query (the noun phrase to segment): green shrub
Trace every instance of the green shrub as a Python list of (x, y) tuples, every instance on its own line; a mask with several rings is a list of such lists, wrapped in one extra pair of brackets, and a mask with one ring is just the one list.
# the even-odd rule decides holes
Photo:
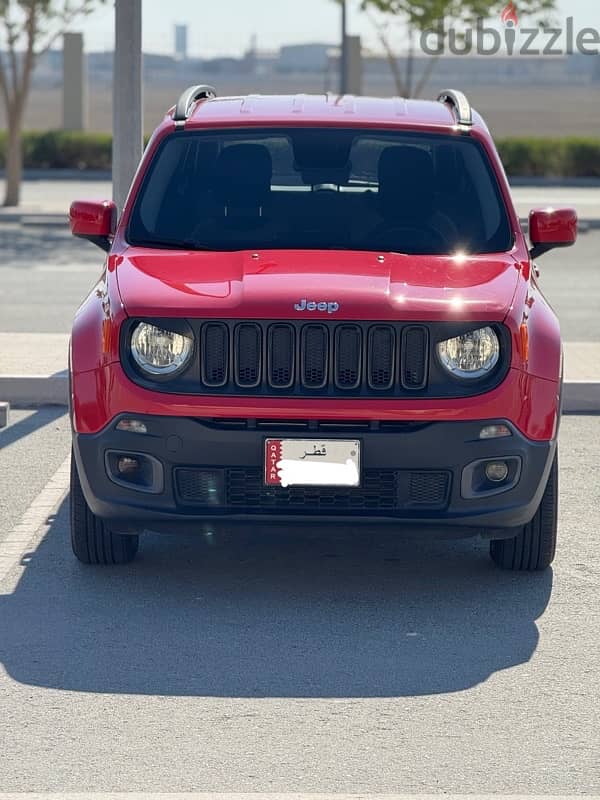
[(557, 177), (600, 177), (600, 139), (570, 137), (553, 139), (531, 138), (514, 138), (498, 140), (497, 145), (507, 173), (512, 176)]
[[(555, 138), (518, 137), (501, 139), (496, 142), (507, 173), (511, 176), (536, 177), (600, 177), (600, 139), (575, 137)], [(24, 132), (23, 141), (24, 167), (32, 169), (52, 169), (110, 170), (112, 140), (110, 134), (64, 131)], [(5, 166), (6, 131), (0, 129), (0, 169)]]
[[(45, 132), (23, 132), (23, 153), (24, 167), (34, 169), (52, 169), (109, 170), (111, 166), (111, 157), (112, 137), (108, 134), (65, 131), (49, 131)], [(6, 139), (6, 131), (0, 131), (0, 168), (5, 167)]]
[(564, 160), (564, 174), (569, 176), (580, 177), (600, 177), (600, 141), (588, 138), (573, 138), (568, 140), (568, 146), (566, 149)]
[(107, 134), (90, 134), (82, 132), (51, 131), (34, 134), (30, 133), (25, 136), (24, 164), (26, 168), (53, 168), (90, 169), (105, 170), (110, 169), (112, 156), (111, 152), (112, 142), (111, 136)]

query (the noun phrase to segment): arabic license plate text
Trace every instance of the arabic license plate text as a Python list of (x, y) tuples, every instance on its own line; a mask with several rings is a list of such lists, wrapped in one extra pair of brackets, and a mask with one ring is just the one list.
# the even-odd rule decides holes
[(358, 487), (360, 483), (360, 442), (351, 440), (281, 439), (267, 439), (265, 443), (265, 484), (276, 486), (349, 486)]

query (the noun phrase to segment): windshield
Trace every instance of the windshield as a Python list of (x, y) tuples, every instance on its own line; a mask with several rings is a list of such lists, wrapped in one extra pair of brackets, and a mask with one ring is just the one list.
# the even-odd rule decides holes
[(510, 226), (495, 178), (482, 146), (468, 137), (333, 128), (293, 128), (174, 133), (161, 144), (145, 177), (128, 226), (128, 241), (135, 245), (229, 251), (247, 249), (316, 249), (367, 250), (422, 254), (485, 253), (507, 251), (512, 245)]

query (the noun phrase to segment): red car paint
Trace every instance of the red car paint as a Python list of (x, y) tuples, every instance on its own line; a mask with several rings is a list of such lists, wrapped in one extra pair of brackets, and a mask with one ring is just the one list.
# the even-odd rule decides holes
[[(190, 417), (247, 417), (277, 419), (474, 420), (506, 418), (532, 441), (548, 441), (556, 435), (563, 364), (558, 321), (539, 289), (502, 165), (483, 120), (474, 112), (474, 124), (468, 133), (485, 147), (504, 200), (515, 240), (511, 252), (480, 256), (417, 256), (340, 251), (191, 252), (130, 247), (124, 235), (139, 186), (160, 142), (176, 128), (169, 114), (152, 136), (115, 232), (109, 204), (73, 205), (72, 232), (95, 239), (115, 236), (102, 278), (75, 316), (71, 346), (73, 428), (78, 433), (97, 433), (123, 412)], [(503, 383), (486, 394), (460, 399), (309, 399), (226, 397), (164, 395), (135, 385), (120, 367), (119, 327), (128, 316), (148, 316), (268, 319), (291, 318), (293, 304), (306, 294), (308, 284), (314, 297), (335, 297), (341, 309), (335, 319), (441, 321), (450, 319), (505, 322), (512, 335), (512, 363)], [(394, 129), (461, 134), (451, 109), (442, 103), (364, 98), (273, 97), (269, 98), (233, 98), (199, 104), (184, 128), (235, 128), (257, 126), (334, 126)], [(571, 211), (545, 211), (532, 218), (532, 243), (572, 243), (576, 234), (576, 219)], [(328, 318), (327, 311), (314, 311), (310, 319)]]

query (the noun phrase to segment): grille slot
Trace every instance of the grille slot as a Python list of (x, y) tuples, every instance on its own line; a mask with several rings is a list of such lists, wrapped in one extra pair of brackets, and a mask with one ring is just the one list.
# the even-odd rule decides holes
[(222, 505), (224, 493), (224, 474), (223, 470), (180, 468), (175, 471), (176, 492), (181, 503), (199, 505), (208, 507)]
[(361, 487), (294, 486), (290, 487), (265, 486), (262, 468), (248, 467), (233, 467), (226, 469), (196, 468), (180, 468), (175, 471), (176, 494), (183, 506), (212, 507), (216, 510), (264, 514), (275, 513), (344, 514), (392, 516), (404, 512), (444, 508), (449, 503), (450, 473), (445, 471), (414, 471), (386, 469), (367, 469), (363, 471)]
[(238, 386), (246, 388), (256, 387), (261, 382), (262, 364), (262, 331), (256, 323), (242, 323), (236, 329), (235, 366), (235, 381)]
[(393, 511), (397, 504), (397, 495), (395, 474), (394, 470), (367, 470), (364, 476), (362, 488), (330, 487), (280, 487), (266, 486), (263, 481), (261, 470), (249, 468), (233, 468), (227, 470), (226, 489), (228, 506), (254, 509), (260, 513), (269, 513), (269, 511), (299, 511), (331, 513), (349, 511), (379, 513)]
[(336, 330), (335, 353), (335, 383), (338, 388), (348, 390), (356, 389), (360, 385), (361, 379), (362, 352), (362, 330), (356, 325), (340, 325)]
[(409, 480), (409, 488), (408, 495), (410, 504), (416, 506), (439, 507), (447, 504), (450, 484), (450, 473), (443, 471), (425, 471), (419, 472), (415, 471), (410, 473)]
[(283, 324), (275, 324), (269, 328), (269, 361), (268, 376), (269, 384), (275, 388), (289, 388), (294, 383), (295, 361), (295, 330), (291, 325)]
[(222, 323), (207, 323), (203, 328), (202, 367), (202, 381), (206, 386), (216, 388), (224, 386), (228, 382), (229, 366), (229, 332), (227, 326)]
[(374, 326), (369, 332), (368, 365), (368, 381), (370, 388), (378, 390), (386, 390), (391, 388), (394, 382), (395, 336), (393, 328), (386, 326)]
[(404, 329), (402, 335), (401, 376), (401, 381), (404, 388), (416, 390), (424, 388), (427, 381), (428, 353), (428, 333), (426, 328), (411, 326)]
[(314, 389), (320, 389), (326, 385), (328, 376), (328, 344), (329, 340), (327, 328), (321, 325), (307, 325), (302, 329), (301, 348), (302, 361), (301, 372), (301, 379), (303, 387)]

